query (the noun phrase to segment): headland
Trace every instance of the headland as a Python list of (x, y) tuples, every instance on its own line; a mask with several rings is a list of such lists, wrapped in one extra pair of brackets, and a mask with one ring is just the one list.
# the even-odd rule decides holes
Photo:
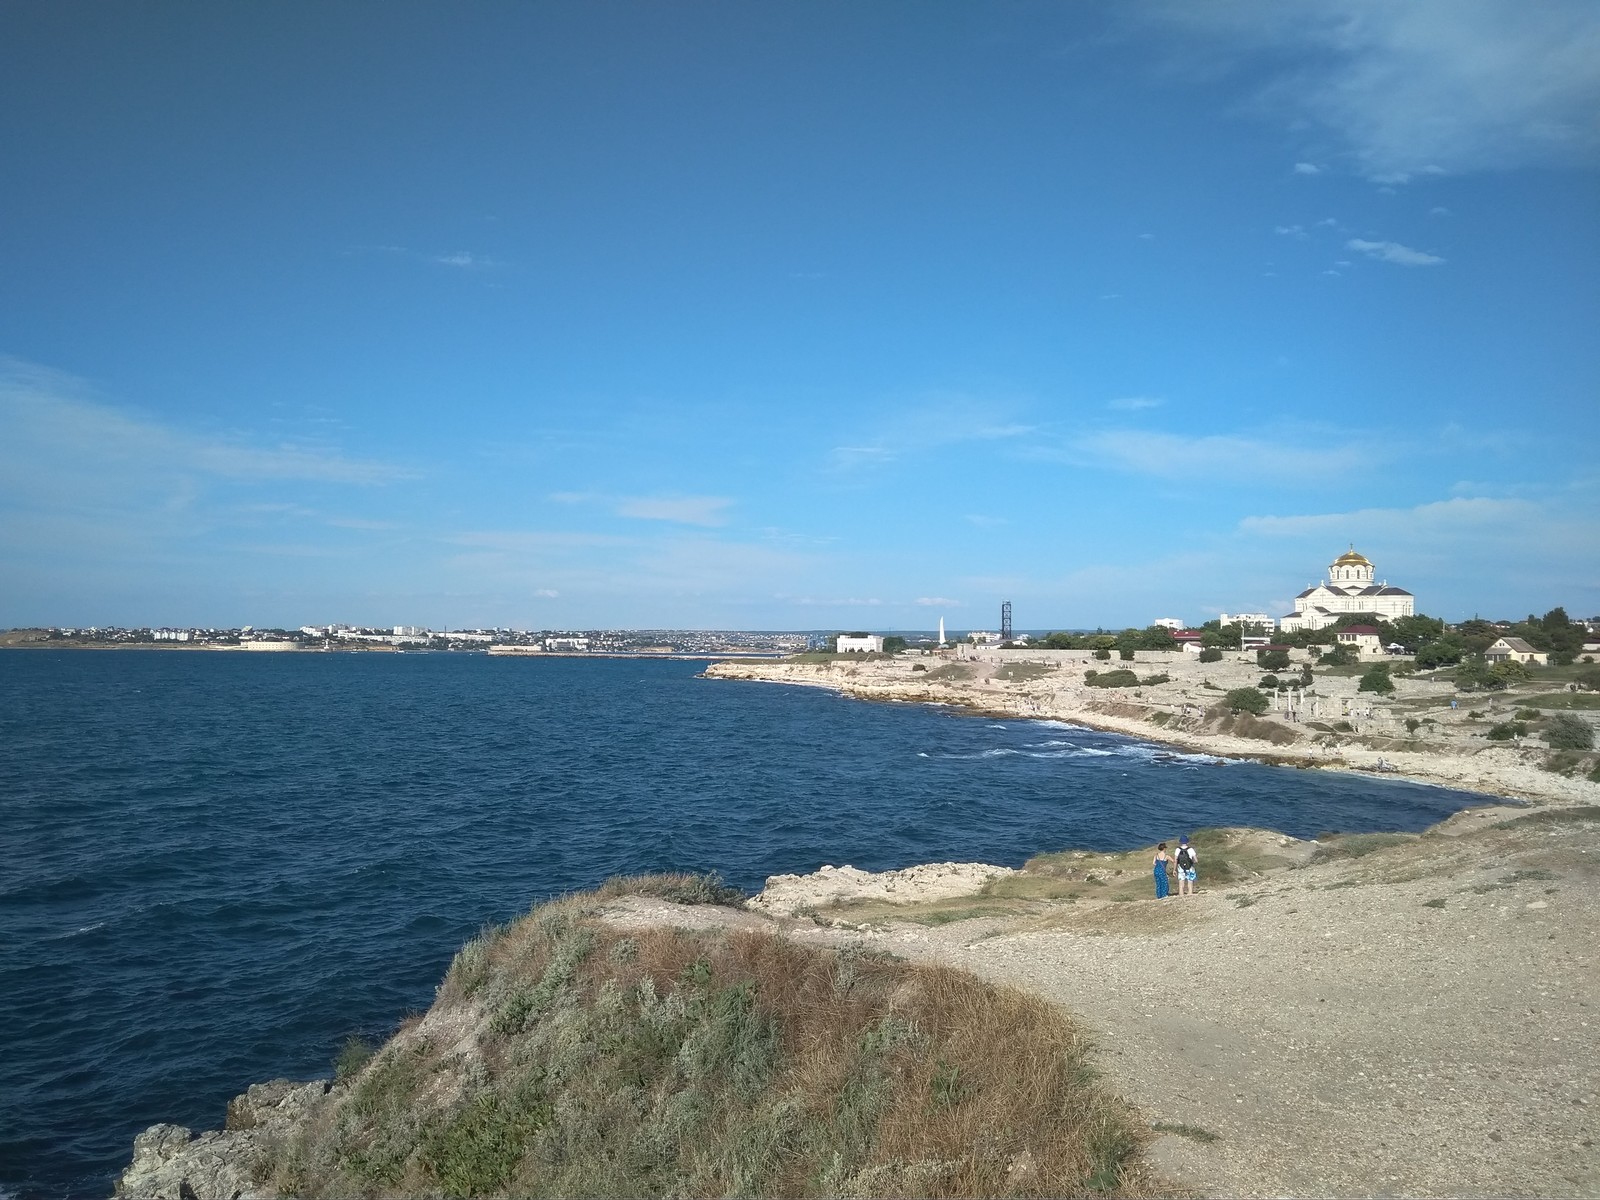
[[(1536, 736), (1541, 718), (1600, 697), (1571, 691), (1565, 682), (1525, 683), (1499, 693), (1460, 693), (1447, 678), (1397, 674), (1390, 695), (1359, 691), (1360, 668), (1317, 668), (1310, 688), (1289, 695), (1266, 692), (1266, 713), (1231, 712), (1224, 701), (1234, 689), (1256, 689), (1264, 673), (1252, 654), (1229, 652), (1222, 661), (1203, 663), (1188, 653), (1138, 652), (1135, 662), (1100, 661), (1087, 651), (988, 651), (946, 656), (813, 655), (768, 662), (716, 662), (705, 671), (707, 678), (781, 683), (826, 688), (864, 700), (940, 704), (1003, 717), (1057, 720), (1227, 758), (1244, 758), (1288, 766), (1368, 772), (1524, 801), (1600, 802), (1600, 754), (1551, 752)], [(1521, 712), (1528, 735), (1499, 742), (1488, 736)], [(1125, 667), (1140, 681), (1133, 686), (1097, 687), (1092, 680)]]

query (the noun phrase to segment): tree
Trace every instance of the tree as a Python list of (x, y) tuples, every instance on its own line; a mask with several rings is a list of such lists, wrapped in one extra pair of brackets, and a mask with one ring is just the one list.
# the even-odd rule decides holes
[(1396, 618), (1390, 622), (1389, 639), (1405, 647), (1408, 652), (1418, 653), (1423, 645), (1441, 638), (1445, 634), (1444, 621), (1418, 614)]
[(1447, 633), (1423, 644), (1416, 650), (1415, 663), (1420, 668), (1430, 670), (1460, 662), (1467, 653), (1466, 644), (1458, 634)]
[(1199, 654), (1199, 661), (1202, 663), (1211, 663), (1220, 661), (1223, 657), (1221, 649), (1217, 647), (1204, 647)]
[(1247, 712), (1257, 716), (1267, 711), (1269, 702), (1266, 696), (1257, 688), (1241, 688), (1231, 690), (1225, 695), (1224, 704), (1234, 713)]
[(1551, 749), (1576, 750), (1588, 750), (1594, 748), (1595, 742), (1594, 730), (1587, 722), (1573, 714), (1564, 713), (1551, 718), (1544, 728), (1544, 738)]
[(1502, 674), (1497, 674), (1495, 668), (1489, 666), (1481, 656), (1464, 659), (1456, 668), (1455, 679), (1457, 687), (1464, 691), (1482, 690), (1489, 691), (1505, 689), (1508, 681)]
[(1358, 685), (1357, 692), (1372, 692), (1380, 694), (1388, 694), (1394, 692), (1394, 685), (1390, 677), (1386, 664), (1374, 664), (1363, 675)]
[(1262, 690), (1275, 691), (1280, 687), (1280, 681), (1274, 674), (1265, 674), (1258, 682), (1257, 687)]
[(1357, 660), (1357, 655), (1348, 645), (1341, 643), (1335, 645), (1318, 659), (1319, 665), (1338, 666), (1353, 665)]
[(1575, 675), (1574, 679), (1578, 689), (1592, 691), (1600, 691), (1600, 666), (1590, 666), (1580, 669)]
[(1280, 649), (1259, 649), (1257, 653), (1258, 665), (1268, 671), (1284, 670), (1290, 666), (1290, 657), (1288, 651)]
[(883, 643), (883, 652), (887, 655), (897, 654), (905, 650), (907, 643), (903, 636), (895, 635), (884, 636)]

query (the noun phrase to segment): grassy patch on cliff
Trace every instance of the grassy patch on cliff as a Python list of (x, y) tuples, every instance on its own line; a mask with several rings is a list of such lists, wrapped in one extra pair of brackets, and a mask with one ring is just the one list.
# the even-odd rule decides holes
[[(804, 946), (768, 932), (619, 927), (598, 918), (599, 894), (562, 899), (474, 940), (457, 956), (431, 1013), (403, 1031), (334, 1091), (314, 1122), (280, 1152), (273, 1183), (283, 1194), (589, 1195), (1138, 1195), (1150, 1186), (1137, 1152), (1146, 1135), (1127, 1106), (1100, 1087), (1087, 1063), (1087, 1042), (1060, 1012), (1042, 1001), (945, 968), (906, 963), (859, 949), (833, 951)], [(685, 887), (679, 879), (636, 888), (657, 897)], [(615, 880), (606, 891), (623, 895), (631, 884)], [(711, 883), (699, 895), (721, 898)]]

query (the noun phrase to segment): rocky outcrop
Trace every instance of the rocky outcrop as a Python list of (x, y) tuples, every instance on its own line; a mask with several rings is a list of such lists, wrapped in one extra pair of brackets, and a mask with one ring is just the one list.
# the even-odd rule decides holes
[(1017, 873), (1013, 869), (989, 864), (944, 862), (878, 873), (867, 872), (848, 865), (841, 867), (826, 865), (807, 875), (786, 874), (769, 877), (762, 892), (746, 903), (751, 908), (773, 914), (793, 916), (799, 910), (856, 901), (872, 900), (894, 904), (912, 904), (977, 894), (988, 881)]
[(171, 1124), (153, 1125), (135, 1138), (132, 1162), (117, 1182), (115, 1196), (129, 1200), (262, 1200), (277, 1193), (259, 1189), (271, 1162), (270, 1146), (306, 1118), (328, 1093), (331, 1084), (325, 1080), (302, 1083), (278, 1080), (254, 1085), (228, 1104), (225, 1129), (195, 1135), (189, 1128)]

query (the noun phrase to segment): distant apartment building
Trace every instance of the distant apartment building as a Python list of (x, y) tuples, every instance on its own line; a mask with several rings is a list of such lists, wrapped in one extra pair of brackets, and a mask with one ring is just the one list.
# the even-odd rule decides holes
[(545, 650), (549, 652), (578, 652), (590, 650), (590, 640), (586, 637), (551, 637), (545, 639), (543, 643)]
[(840, 634), (837, 639), (837, 651), (841, 653), (882, 653), (884, 640), (881, 635), (863, 634)]
[(163, 641), (188, 642), (192, 637), (191, 631), (185, 630), (163, 629), (156, 629), (151, 631), (152, 640)]
[(1152, 627), (1164, 628), (1176, 633), (1186, 628), (1185, 622), (1180, 619), (1167, 617), (1169, 618), (1158, 618), (1152, 622)]
[(426, 636), (429, 632), (425, 627), (407, 626), (398, 625), (393, 627), (393, 636), (413, 638)]
[(1277, 620), (1264, 613), (1254, 613), (1228, 614), (1219, 614), (1220, 625), (1257, 626), (1270, 631), (1277, 629)]

